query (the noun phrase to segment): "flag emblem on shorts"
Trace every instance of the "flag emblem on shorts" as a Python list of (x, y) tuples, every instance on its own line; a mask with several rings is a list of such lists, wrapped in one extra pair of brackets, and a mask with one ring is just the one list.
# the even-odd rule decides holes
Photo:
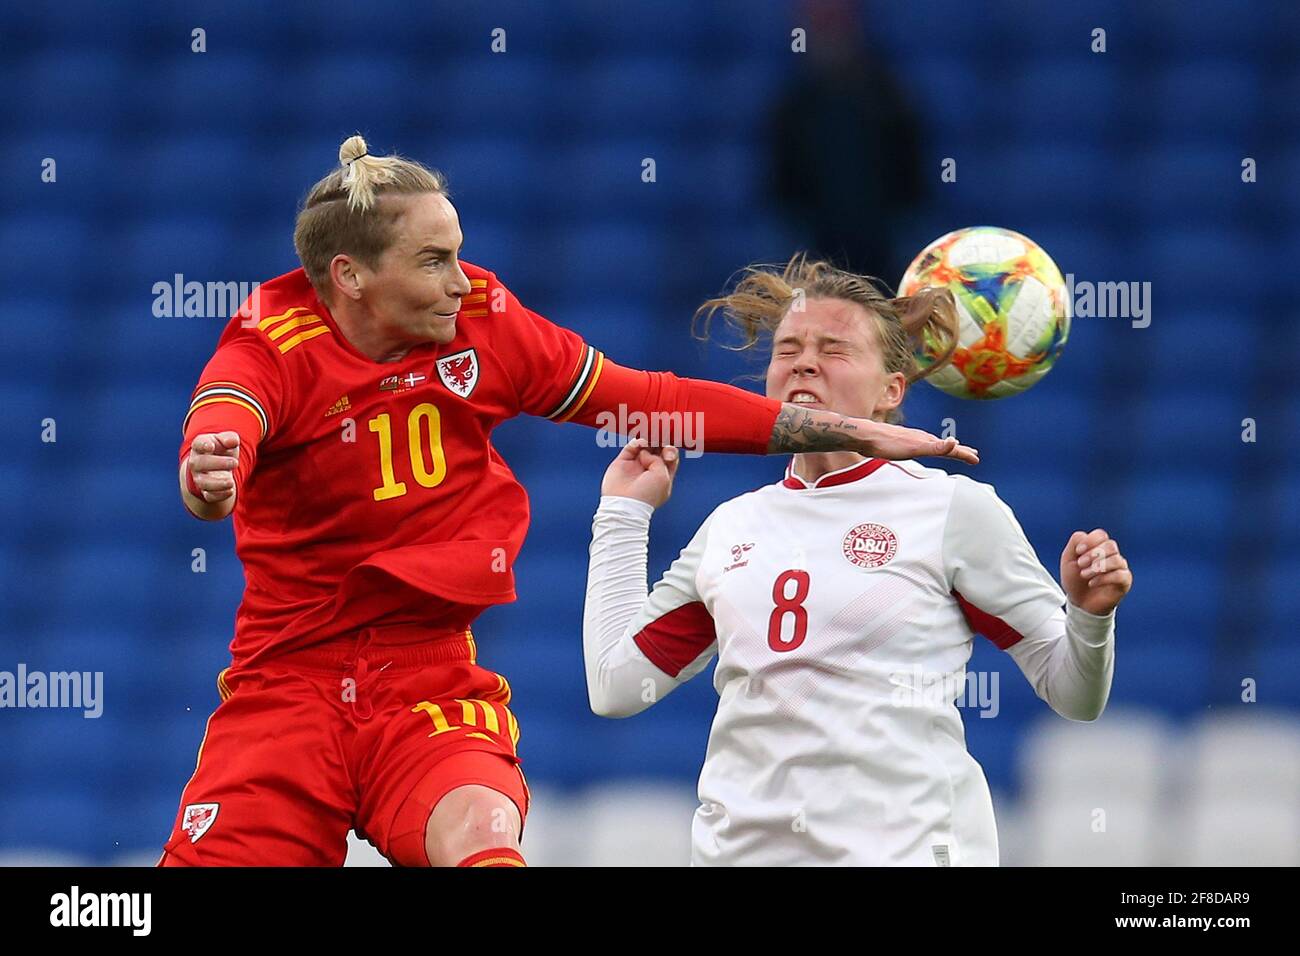
[(856, 526), (847, 533), (843, 542), (843, 554), (848, 561), (858, 567), (866, 569), (878, 568), (889, 562), (896, 555), (898, 544), (896, 536), (890, 529), (882, 525), (868, 522)]
[(183, 810), (182, 830), (190, 835), (190, 842), (195, 843), (214, 824), (219, 808), (219, 803), (188, 804)]
[(475, 348), (469, 348), (437, 360), (436, 367), (439, 376), (446, 387), (461, 398), (468, 398), (477, 384), (479, 368)]

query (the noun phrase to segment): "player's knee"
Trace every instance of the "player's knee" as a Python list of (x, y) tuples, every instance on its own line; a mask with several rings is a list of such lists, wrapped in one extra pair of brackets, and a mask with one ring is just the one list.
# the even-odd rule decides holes
[(465, 785), (449, 791), (431, 811), (426, 829), (426, 852), (431, 866), (453, 866), (468, 857), (483, 850), (498, 848), (518, 849), (521, 824), (518, 808), (508, 796), (481, 785)]

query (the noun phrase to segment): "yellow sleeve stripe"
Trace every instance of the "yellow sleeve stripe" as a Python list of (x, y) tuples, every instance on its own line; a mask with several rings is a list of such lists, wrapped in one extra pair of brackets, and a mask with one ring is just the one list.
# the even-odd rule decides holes
[(298, 333), (277, 346), (279, 350), (282, 354), (294, 348), (298, 345), (320, 335), (325, 334), (330, 332), (329, 326), (323, 325), (322, 326)]
[(471, 289), (477, 289), (486, 288), (487, 284), (487, 280), (482, 278), (475, 278), (470, 280)]
[(280, 321), (289, 317), (297, 312), (306, 312), (307, 308), (299, 306), (291, 308), (284, 312), (277, 315), (260, 320), (257, 326), (258, 329), (264, 331), (272, 325)]
[(586, 387), (572, 409), (556, 420), (560, 422), (568, 421), (581, 410), (597, 383), (603, 369), (604, 353), (596, 352), (597, 359), (594, 371), (589, 375)]
[(483, 303), (487, 301), (487, 297), (486, 293), (477, 293), (463, 296), (461, 300), (461, 304), (468, 304)]
[(471, 864), (471, 868), (484, 867), (510, 866), (519, 867), (526, 867), (526, 864), (512, 857), (489, 857)]
[(497, 676), (499, 684), (493, 695), (493, 699), (498, 701), (504, 705), (508, 705), (511, 699), (512, 693), (507, 680), (502, 675), (498, 674)]
[(281, 338), (292, 330), (307, 325), (311, 325), (323, 321), (320, 317), (314, 314), (307, 314), (292, 318), (271, 329), (267, 333), (268, 338), (275, 341)]
[(466, 309), (462, 308), (458, 315), (461, 317), (483, 317), (488, 315), (488, 308), (476, 308)]
[(214, 404), (225, 403), (236, 405), (246, 409), (258, 419), (261, 426), (261, 433), (260, 437), (264, 438), (266, 434), (266, 425), (258, 411), (254, 406), (245, 401), (229, 396), (218, 396), (199, 401), (192, 405), (183, 423), (182, 434), (188, 429), (188, 423), (194, 412), (203, 407)]

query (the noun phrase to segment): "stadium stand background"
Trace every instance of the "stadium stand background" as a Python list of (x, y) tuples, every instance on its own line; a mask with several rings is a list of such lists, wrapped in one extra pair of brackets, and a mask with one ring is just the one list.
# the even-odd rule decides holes
[[(323, 3), (103, 4), (73, 2), (5, 5), (0, 24), (4, 193), (0, 230), (8, 280), (0, 297), (0, 416), (7, 453), (0, 465), (0, 668), (104, 671), (105, 712), (97, 721), (66, 711), (0, 710), (0, 861), (150, 862), (159, 854), (211, 709), (242, 582), (229, 527), (194, 521), (177, 501), (175, 465), (181, 415), (224, 320), (153, 316), (154, 282), (262, 280), (296, 267), (290, 236), (296, 204), (352, 131), (447, 172), (466, 234), (465, 258), (493, 269), (529, 305), (626, 364), (730, 381), (754, 366), (688, 338), (690, 312), (747, 261), (782, 259), (801, 242), (765, 200), (765, 110), (798, 64), (789, 42), (800, 11), (782, 3)], [(1109, 710), (1097, 725), (1072, 725), (1050, 714), (1008, 659), (978, 638), (970, 668), (1001, 673), (999, 716), (966, 716), (969, 744), (995, 789), (1006, 862), (1300, 862), (1300, 656), (1294, 636), (1300, 575), (1300, 396), (1293, 365), (1300, 341), (1292, 279), (1300, 253), (1300, 6), (1204, 2), (1047, 4), (1016, 0), (871, 4), (871, 35), (922, 120), (930, 199), (894, 238), (904, 258), (951, 227), (988, 222), (1028, 233), (1077, 279), (1152, 283), (1152, 324), (1139, 330), (1124, 318), (1078, 318), (1059, 366), (1027, 396), (978, 407), (917, 387), (908, 420), (935, 430), (946, 416), (984, 456), (975, 476), (997, 486), (1052, 572), (1070, 530), (1103, 526), (1121, 541), (1137, 584), (1118, 614), (1118, 666)], [(585, 429), (520, 419), (500, 428), (495, 442), (531, 493), (535, 519), (518, 567), (520, 602), (487, 612), (475, 627), (482, 663), (510, 677), (535, 804), (524, 846), (534, 862), (684, 862), (697, 775), (716, 697), (706, 676), (633, 721), (601, 721), (587, 710), (579, 641), (589, 520), (610, 452)], [(717, 502), (780, 477), (781, 461), (711, 456), (685, 462), (673, 498), (654, 521), (650, 570), (662, 571)], [(938, 184), (942, 158), (958, 159), (958, 182)], [(492, 28), (507, 29), (507, 53), (489, 52)], [(1259, 182), (1241, 182), (1243, 158), (1257, 160)], [(57, 443), (39, 441), (44, 418), (57, 421)], [(192, 549), (206, 549), (207, 573), (191, 572)], [(1089, 51), (1095, 27), (1107, 30), (1107, 52)], [(57, 183), (40, 181), (44, 158), (57, 160)], [(190, 52), (193, 28), (206, 30), (206, 53)], [(640, 181), (644, 157), (655, 159), (657, 182)], [(1107, 811), (1107, 833), (1093, 833), (1096, 807)], [(1257, 441), (1242, 441), (1244, 418), (1256, 420)], [(1242, 703), (1245, 679), (1256, 682), (1258, 702)]]

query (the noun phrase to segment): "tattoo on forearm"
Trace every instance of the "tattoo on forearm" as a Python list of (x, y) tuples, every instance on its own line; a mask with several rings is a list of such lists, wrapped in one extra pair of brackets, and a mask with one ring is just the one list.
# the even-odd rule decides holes
[(776, 418), (768, 448), (768, 454), (847, 450), (858, 450), (863, 439), (858, 423), (854, 419), (823, 412), (819, 414), (786, 403)]

